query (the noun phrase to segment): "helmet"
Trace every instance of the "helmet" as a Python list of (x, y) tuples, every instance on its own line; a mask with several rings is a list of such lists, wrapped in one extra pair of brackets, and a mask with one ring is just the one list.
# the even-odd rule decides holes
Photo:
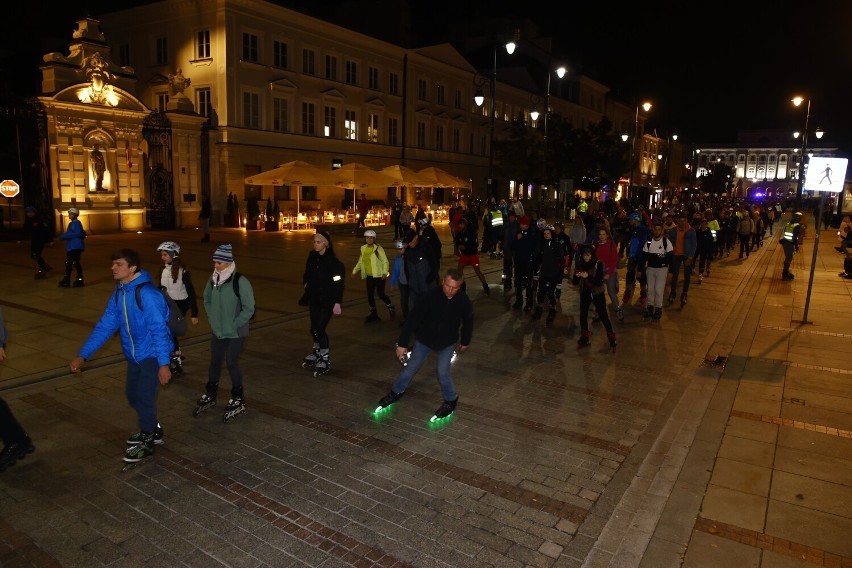
[(420, 225), (425, 226), (429, 224), (429, 220), (428, 217), (422, 217), (418, 222)]
[(544, 230), (544, 229), (547, 224), (546, 220), (540, 217), (537, 221), (536, 225), (539, 230)]
[(794, 214), (796, 216), (803, 216), (803, 213), (799, 211)]
[(633, 212), (628, 215), (628, 221), (637, 221), (637, 222), (641, 221), (641, 214), (638, 212)]
[(403, 242), (402, 240), (395, 240), (394, 243), (396, 249), (402, 249), (406, 248), (406, 246)]
[(547, 225), (546, 225), (541, 229), (544, 231), (548, 231), (553, 232), (554, 230), (554, 226), (549, 224)]
[(179, 255), (180, 253), (180, 246), (176, 243), (171, 241), (167, 241), (162, 243), (158, 246), (157, 251), (164, 251), (172, 254), (172, 256)]
[(25, 212), (35, 212), (37, 211), (36, 207), (32, 206), (28, 206), (26, 207), (25, 208)]
[(365, 231), (363, 236), (366, 238), (369, 237), (376, 238), (376, 233), (375, 231), (370, 229)]
[(68, 209), (67, 213), (70, 215), (74, 215), (79, 216), (79, 211), (77, 208), (73, 207), (72, 207)]

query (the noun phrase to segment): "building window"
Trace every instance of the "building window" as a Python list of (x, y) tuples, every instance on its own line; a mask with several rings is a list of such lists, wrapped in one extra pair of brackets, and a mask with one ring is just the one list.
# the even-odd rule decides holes
[(251, 128), (260, 128), (260, 97), (257, 93), (243, 92), (243, 126)]
[(388, 143), (395, 146), (399, 145), (399, 122), (397, 118), (388, 118)]
[(380, 90), (379, 79), (379, 70), (374, 67), (368, 67), (368, 85), (369, 89), (376, 90)]
[(273, 41), (273, 66), (280, 68), (288, 68), (288, 46), (286, 43), (275, 40), (277, 41)]
[(460, 147), (461, 133), (460, 129), (456, 128), (453, 131), (452, 152), (460, 152)]
[(417, 127), (417, 148), (426, 148), (426, 139), (427, 127), (424, 122), (418, 122)]
[(315, 106), (313, 103), (303, 102), (301, 106), (302, 107), (301, 120), (301, 134), (315, 135), (316, 132), (315, 127)]
[(358, 140), (357, 123), (357, 115), (356, 111), (352, 110), (345, 110), (345, 119), (344, 123), (345, 133), (345, 138), (352, 140)]
[(399, 75), (396, 73), (389, 73), (389, 93), (393, 95), (399, 95), (400, 91), (399, 90), (400, 81), (399, 83)]
[(200, 88), (196, 90), (196, 106), (198, 113), (202, 116), (209, 118), (212, 116), (212, 97), (210, 88)]
[(379, 140), (379, 115), (374, 113), (369, 113), (367, 121), (367, 141), (370, 142), (377, 143)]
[(337, 138), (336, 127), (336, 108), (327, 106), (324, 109), (324, 136), (328, 137)]
[(436, 90), (437, 103), (442, 105), (445, 104), (445, 86), (443, 85), (437, 85)]
[(440, 125), (436, 126), (435, 139), (435, 149), (440, 151), (444, 150), (444, 127)]
[(196, 59), (209, 59), (211, 56), (210, 30), (197, 31), (196, 38)]
[(242, 35), (242, 58), (244, 61), (257, 62), (259, 61), (258, 45), (258, 36), (250, 33), (244, 32)]
[(358, 80), (357, 63), (353, 61), (346, 61), (346, 84), (356, 85), (358, 84)]
[(337, 69), (338, 65), (336, 57), (329, 55), (325, 55), (325, 78), (329, 80), (337, 81)]
[(157, 37), (156, 40), (156, 48), (155, 59), (157, 65), (168, 65), (168, 43), (166, 37)]
[(316, 61), (315, 63), (316, 56), (315, 52), (311, 50), (304, 49), (302, 53), (302, 70), (303, 74), (314, 76), (316, 75)]
[(461, 89), (456, 89), (455, 92), (454, 100), (454, 104), (455, 108), (459, 109), (463, 109), (465, 107), (464, 106), (462, 102), (463, 100), (462, 93)]
[(119, 47), (119, 66), (124, 67), (131, 66), (130, 48), (129, 44), (120, 44)]
[(427, 81), (421, 78), (418, 82), (418, 99), (424, 101), (428, 100), (427, 95)]
[(280, 97), (273, 97), (272, 101), (273, 105), (273, 130), (280, 132), (289, 132), (288, 109), (288, 100)]
[(166, 112), (169, 99), (169, 92), (160, 92), (155, 94), (155, 108), (161, 112)]

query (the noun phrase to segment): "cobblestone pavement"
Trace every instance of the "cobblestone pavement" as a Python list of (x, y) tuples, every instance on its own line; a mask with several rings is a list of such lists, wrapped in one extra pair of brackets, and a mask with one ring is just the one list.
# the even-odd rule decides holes
[[(780, 280), (782, 253), (775, 237), (744, 261), (729, 256), (713, 264), (711, 277), (692, 281), (687, 307), (666, 307), (661, 323), (643, 322), (640, 306), (628, 306), (624, 323), (615, 322), (619, 347), (612, 353), (600, 324), (594, 324), (591, 347), (578, 351), (578, 300), (567, 282), (553, 328), (513, 309), (500, 284), (501, 260), (481, 259), (492, 293), (487, 297), (468, 268), (468, 293), (474, 301), (475, 331), (471, 349), (452, 363), (461, 401), (454, 415), (439, 424), (428, 421), (442, 400), (430, 360), (401, 400), (379, 416), (372, 412), (400, 369), (393, 352), (399, 325), (380, 305), (381, 322), (366, 324), (365, 286), (359, 278), (349, 277), (342, 314), (330, 323), (332, 372), (317, 379), (299, 364), (311, 347), (306, 312), (297, 303), (311, 231), (268, 233), (222, 229), (206, 244), (194, 230), (89, 236), (84, 257), (86, 288), (59, 289), (56, 278), (35, 282), (27, 244), (0, 243), (4, 311), (10, 332), (7, 362), (0, 366), (0, 391), (35, 442), (37, 451), (0, 475), (0, 566), (340, 566), (485, 567), (852, 566), (852, 366), (849, 362), (850, 290), (831, 231), (824, 232), (808, 299), (812, 242), (794, 257), (795, 282)], [(125, 366), (116, 339), (104, 347), (81, 375), (71, 376), (66, 367), (100, 315), (112, 286), (108, 253), (124, 245), (141, 251), (146, 268), (158, 270), (157, 243), (178, 240), (199, 291), (211, 269), (210, 257), (217, 244), (231, 241), (238, 269), (251, 280), (258, 298), (258, 314), (242, 356), (248, 412), (225, 424), (221, 405), (194, 419), (192, 412), (206, 380), (209, 329), (204, 316), (183, 343), (186, 374), (159, 391), (158, 408), (166, 439), (153, 458), (130, 472), (120, 472), (125, 437), (137, 427), (124, 395)], [(335, 249), (351, 270), (362, 239), (336, 234)], [(454, 263), (446, 227), (440, 225), (445, 267)], [(58, 245), (46, 251), (48, 263), (60, 267), (64, 254)], [(384, 231), (378, 239), (394, 255), (391, 240)], [(230, 386), (224, 371), (219, 399)], [(810, 323), (801, 323), (807, 301)]]

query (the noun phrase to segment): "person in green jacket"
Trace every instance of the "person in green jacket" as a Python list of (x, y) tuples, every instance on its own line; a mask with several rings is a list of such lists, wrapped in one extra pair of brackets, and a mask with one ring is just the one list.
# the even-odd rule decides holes
[(239, 365), (239, 358), (245, 339), (249, 334), (249, 321), (255, 312), (255, 300), (253, 290), (248, 278), (237, 272), (231, 244), (223, 244), (218, 247), (213, 256), (214, 271), (211, 278), (207, 281), (203, 295), (204, 305), (212, 332), (210, 350), (211, 358), (205, 394), (197, 401), (196, 415), (215, 405), (223, 358), (228, 368), (231, 381), (231, 396), (223, 418), (226, 422), (245, 410), (243, 378)]

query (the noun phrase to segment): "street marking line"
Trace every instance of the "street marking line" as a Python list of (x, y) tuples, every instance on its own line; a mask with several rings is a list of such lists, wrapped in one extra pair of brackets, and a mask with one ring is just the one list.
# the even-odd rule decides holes
[(762, 415), (740, 411), (732, 410), (730, 416), (737, 417), (755, 421), (767, 423), (820, 433), (845, 438), (852, 438), (852, 431), (816, 424), (795, 420), (777, 417)]

